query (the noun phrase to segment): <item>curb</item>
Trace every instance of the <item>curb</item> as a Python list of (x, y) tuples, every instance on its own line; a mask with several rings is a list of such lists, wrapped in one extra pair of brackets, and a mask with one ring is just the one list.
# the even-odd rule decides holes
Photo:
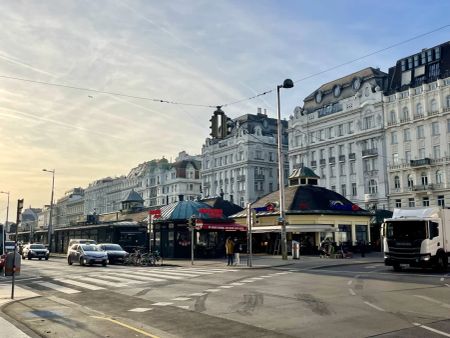
[(13, 304), (20, 301), (29, 299), (43, 297), (41, 296), (34, 296), (36, 297), (31, 297), (18, 300), (15, 299), (2, 305), (0, 305), (0, 317), (1, 317), (10, 323), (17, 328), (17, 330), (24, 334), (28, 335), (31, 338), (41, 338), (41, 336), (35, 332), (23, 323), (19, 321), (19, 320), (15, 318), (10, 316), (4, 312), (4, 309)]

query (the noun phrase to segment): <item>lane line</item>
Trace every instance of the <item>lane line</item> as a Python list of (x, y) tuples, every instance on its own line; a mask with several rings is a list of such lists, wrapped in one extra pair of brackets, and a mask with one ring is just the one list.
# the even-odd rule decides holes
[(350, 288), (348, 289), (351, 295), (353, 296), (357, 295), (356, 294), (353, 289)]
[(198, 297), (203, 296), (208, 294), (206, 293), (193, 293), (188, 296), (191, 296)]
[(369, 306), (370, 306), (375, 309), (382, 312), (385, 312), (385, 310), (373, 304), (366, 301), (364, 303), (368, 305)]
[(351, 285), (353, 281), (352, 280), (348, 281), (347, 285), (348, 284), (349, 285)]
[(159, 337), (151, 334), (147, 332), (118, 321), (114, 319), (106, 317), (94, 316), (90, 316), (93, 318), (104, 320), (106, 320), (114, 323), (127, 328), (134, 331), (144, 335), (148, 337), (155, 338), (161, 338)]
[(151, 305), (158, 306), (166, 306), (174, 304), (171, 302), (156, 302), (158, 303), (154, 303)]
[(189, 306), (187, 305), (181, 305), (176, 307), (187, 310), (189, 309)]
[(73, 294), (78, 293), (81, 291), (69, 288), (56, 284), (48, 282), (33, 282), (35, 283), (42, 286), (55, 290), (61, 292), (68, 294)]
[(442, 307), (449, 308), (450, 310), (450, 304), (445, 303), (426, 296), (418, 295), (414, 295), (414, 296), (428, 301), (433, 303), (438, 304)]
[(240, 286), (245, 284), (246, 283), (232, 282), (234, 283), (230, 283), (230, 285), (236, 286)]
[(176, 301), (186, 301), (191, 299), (192, 298), (184, 297), (178, 297), (174, 298), (171, 300)]
[(226, 285), (222, 286), (219, 286), (219, 288), (229, 289), (235, 287), (232, 285)]
[(105, 288), (98, 286), (81, 282), (69, 279), (61, 278), (54, 278), (54, 280), (60, 282), (77, 286), (87, 289), (92, 290), (101, 290)]
[(205, 290), (205, 292), (217, 292), (221, 290), (219, 289), (209, 289)]
[(430, 327), (428, 326), (423, 325), (418, 323), (414, 323), (412, 324), (416, 326), (430, 331), (441, 335), (446, 337), (450, 337), (450, 334), (447, 333)]
[(136, 308), (128, 310), (130, 312), (144, 312), (154, 309), (152, 308)]

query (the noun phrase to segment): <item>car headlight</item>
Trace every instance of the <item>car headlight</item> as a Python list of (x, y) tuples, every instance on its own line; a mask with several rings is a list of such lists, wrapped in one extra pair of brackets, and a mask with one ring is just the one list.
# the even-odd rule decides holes
[(431, 255), (429, 254), (426, 255), (421, 257), (421, 260), (425, 261), (429, 261), (431, 259)]

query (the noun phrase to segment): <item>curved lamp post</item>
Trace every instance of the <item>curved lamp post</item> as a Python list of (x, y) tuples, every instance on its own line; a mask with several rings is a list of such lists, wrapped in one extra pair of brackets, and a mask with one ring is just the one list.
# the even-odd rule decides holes
[(285, 218), (284, 193), (284, 163), (282, 147), (282, 127), (281, 123), (280, 100), (280, 88), (284, 88), (288, 89), (294, 87), (294, 82), (290, 79), (285, 79), (283, 84), (277, 86), (277, 119), (278, 149), (278, 154), (279, 194), (279, 207), (280, 213), (278, 223), (281, 224), (281, 243), (282, 259), (287, 261), (287, 249), (286, 226)]

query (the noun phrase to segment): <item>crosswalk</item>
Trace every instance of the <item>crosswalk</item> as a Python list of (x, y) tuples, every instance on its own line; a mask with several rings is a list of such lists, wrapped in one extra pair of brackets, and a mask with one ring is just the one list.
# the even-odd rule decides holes
[(74, 275), (69, 278), (59, 277), (50, 277), (48, 281), (35, 281), (31, 283), (31, 287), (39, 290), (48, 291), (55, 291), (67, 294), (74, 294), (86, 291), (92, 291), (117, 288), (129, 286), (139, 286), (140, 284), (173, 282), (193, 278), (207, 277), (209, 275), (233, 272), (239, 271), (234, 269), (209, 268), (188, 268), (184, 267), (170, 268), (160, 268), (134, 269), (120, 270), (116, 270), (101, 272), (92, 272), (85, 275)]

